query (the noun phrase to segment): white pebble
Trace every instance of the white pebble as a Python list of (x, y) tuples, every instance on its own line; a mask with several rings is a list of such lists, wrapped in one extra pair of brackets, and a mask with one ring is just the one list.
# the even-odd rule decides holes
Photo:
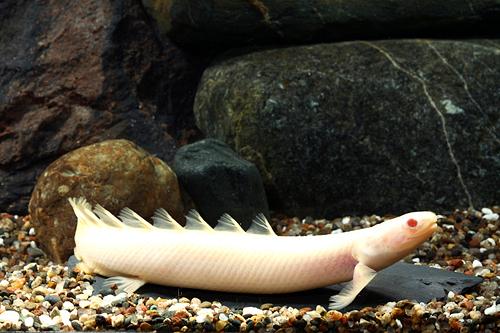
[(65, 301), (62, 306), (64, 310), (70, 310), (70, 311), (74, 309), (74, 304), (72, 302), (66, 301)]
[(91, 302), (87, 300), (80, 300), (79, 303), (79, 307), (82, 308), (88, 308), (86, 307), (90, 306)]
[(31, 227), (33, 228), (30, 228), (28, 233), (31, 237), (32, 236), (36, 235), (35, 228)]
[(20, 316), (18, 312), (9, 310), (0, 314), (0, 322), (5, 322), (13, 324), (18, 322), (17, 321), (19, 320)]
[(40, 316), (39, 317), (40, 323), (42, 327), (42, 328), (46, 328), (55, 324), (53, 320), (52, 319), (49, 315), (44, 314)]
[(7, 288), (9, 285), (9, 281), (5, 280), (1, 280), (3, 281), (0, 281), (0, 287), (5, 288)]
[(25, 317), (24, 321), (24, 325), (28, 328), (29, 328), (33, 327), (34, 321), (33, 317)]
[(112, 305), (112, 304), (115, 300), (115, 296), (113, 295), (105, 295), (102, 300), (101, 307), (105, 308), (113, 306)]
[(479, 260), (475, 259), (472, 264), (473, 269), (479, 268), (484, 266), (482, 264)]
[(449, 314), (451, 315), (448, 317), (460, 320), (464, 318), (464, 313), (460, 312), (456, 313)]
[(4, 246), (4, 239), (0, 237), (0, 246)]
[(320, 314), (326, 312), (326, 310), (323, 306), (319, 305), (317, 305), (315, 311), (316, 309), (316, 312)]
[(481, 270), (474, 275), (478, 276), (482, 276), (483, 277), (490, 274), (492, 272), (488, 269), (483, 269)]
[(60, 316), (63, 324), (66, 326), (71, 326), (70, 315), (70, 313), (66, 310), (61, 310), (60, 312)]
[(498, 312), (500, 312), (500, 304), (498, 305), (497, 306), (496, 301), (492, 306), (485, 309), (484, 312), (485, 315), (492, 315)]
[(454, 302), (449, 302), (447, 303), (443, 306), (443, 308), (444, 310), (449, 313), (453, 310), (459, 306)]
[(184, 309), (191, 304), (187, 303), (177, 303), (175, 304), (174, 304), (168, 308), (168, 311), (179, 311)]
[(119, 304), (119, 303), (123, 303), (127, 301), (128, 295), (126, 292), (122, 292), (117, 295), (116, 296), (114, 302), (112, 304), (113, 306)]
[(12, 306), (19, 307), (23, 307), (24, 303), (24, 301), (20, 299), (15, 299), (12, 304), (14, 305)]
[(56, 293), (60, 293), (64, 290), (64, 286), (65, 282), (66, 281), (62, 280), (58, 282), (56, 286), (55, 291)]
[(321, 317), (321, 316), (317, 311), (311, 310), (313, 311), (309, 311), (305, 313), (310, 316), (313, 319)]
[(303, 315), (302, 319), (306, 321), (307, 322), (311, 321), (312, 319), (312, 317), (308, 314), (307, 313)]
[(350, 222), (350, 217), (344, 217), (343, 219), (342, 217), (341, 223), (344, 225), (348, 225)]
[(260, 309), (255, 307), (244, 307), (243, 310), (242, 314), (243, 316), (248, 315), (258, 315), (263, 313), (264, 312)]
[(449, 291), (447, 296), (449, 300), (450, 299), (453, 299), (455, 295), (456, 294), (452, 291)]
[(484, 215), (493, 214), (493, 211), (489, 208), (482, 208), (481, 211)]
[(420, 263), (420, 258), (416, 257), (418, 258), (414, 258), (413, 257), (412, 262), (416, 263)]
[(491, 213), (493, 214), (488, 214), (483, 216), (483, 220), (484, 219), (488, 221), (495, 221), (499, 219), (499, 214), (495, 213)]
[(212, 322), (214, 317), (214, 312), (212, 309), (208, 308), (203, 308), (199, 310), (196, 317), (196, 321), (197, 323)]
[(219, 320), (222, 321), (228, 321), (229, 318), (228, 318), (226, 314), (222, 313), (220, 313), (219, 316)]

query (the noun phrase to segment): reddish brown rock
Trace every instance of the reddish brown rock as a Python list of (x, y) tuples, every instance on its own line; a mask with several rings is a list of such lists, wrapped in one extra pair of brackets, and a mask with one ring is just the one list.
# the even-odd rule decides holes
[(24, 213), (36, 178), (46, 166), (63, 154), (83, 145), (116, 138), (130, 139), (166, 161), (171, 160), (175, 149), (174, 137), (181, 138), (184, 132), (190, 133), (192, 102), (200, 71), (196, 62), (167, 40), (159, 38), (139, 1), (129, 0), (106, 1), (88, 0), (78, 1), (64, 0), (60, 1), (51, 0), (38, 2), (26, 1), (0, 1), (0, 211)]
[(182, 221), (183, 208), (176, 176), (167, 164), (126, 140), (111, 140), (80, 148), (63, 156), (51, 164), (39, 178), (30, 201), (29, 208), (33, 224), (37, 229), (39, 244), (54, 261), (63, 262), (73, 253), (76, 219), (67, 199), (71, 197), (85, 197), (93, 204), (98, 203), (115, 214), (125, 207), (129, 207), (145, 218), (152, 216), (155, 210), (160, 207), (166, 208), (178, 221)]

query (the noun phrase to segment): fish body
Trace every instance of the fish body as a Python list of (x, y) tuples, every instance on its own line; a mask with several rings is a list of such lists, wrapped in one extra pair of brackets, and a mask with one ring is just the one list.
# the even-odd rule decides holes
[[(187, 224), (185, 228), (176, 223), (163, 209), (153, 216), (154, 227), (132, 211), (126, 210), (117, 218), (100, 206), (94, 209), (83, 199), (69, 199), (78, 219), (77, 230), (75, 236), (75, 255), (83, 264), (84, 270), (110, 277), (108, 284), (115, 284), (122, 290), (133, 292), (145, 283), (229, 292), (254, 293), (287, 293), (322, 287), (341, 282), (351, 281), (340, 294), (332, 297), (330, 308), (339, 309), (349, 304), (378, 271), (401, 259), (432, 234), (435, 229), (436, 216), (429, 212), (411, 213), (369, 228), (336, 234), (302, 237), (277, 237), (263, 215), (256, 219), (246, 233), (229, 215), (224, 215), (213, 230), (195, 211), (187, 216)], [(407, 225), (410, 220), (417, 223), (420, 230), (415, 230)]]

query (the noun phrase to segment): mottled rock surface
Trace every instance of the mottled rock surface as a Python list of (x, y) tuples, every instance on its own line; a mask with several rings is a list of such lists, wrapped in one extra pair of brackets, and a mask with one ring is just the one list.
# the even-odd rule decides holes
[(302, 0), (142, 0), (150, 14), (155, 18), (162, 30), (179, 43), (205, 51), (239, 45), (250, 45), (268, 43), (302, 43), (374, 38), (380, 39), (408, 36), (416, 37), (431, 36), (465, 36), (494, 35), (500, 33), (500, 3), (495, 0), (450, 1), (418, 0), (395, 1), (391, 0), (374, 1), (368, 0), (345, 1), (333, 0), (316, 1)]
[(258, 170), (255, 165), (241, 158), (223, 142), (211, 139), (206, 139), (183, 147), (178, 150), (175, 156), (173, 167), (181, 185), (186, 191), (205, 220), (214, 227), (222, 214), (228, 213), (240, 223), (244, 229), (248, 228), (252, 220), (257, 214), (262, 213), (269, 217), (269, 213), (263, 183)]
[(257, 165), (263, 177), (272, 206), (292, 213), (328, 216), (355, 213), (399, 212), (422, 209), (446, 210), (452, 207), (485, 206), (500, 200), (500, 151), (498, 102), (500, 98), (500, 42), (495, 40), (442, 41), (432, 40), (394, 40), (375, 42), (352, 42), (281, 49), (253, 53), (217, 63), (205, 72), (196, 97), (195, 112), (200, 127), (207, 135), (224, 141), (244, 157)]
[(154, 28), (139, 1), (132, 0), (104, 1), (91, 0), (75, 1), (36, 1), (0, 1), (0, 210), (24, 213), (36, 178), (48, 164), (63, 154), (83, 145), (113, 138), (129, 138), (168, 162), (175, 152), (175, 142), (168, 133), (181, 139), (193, 125), (191, 109), (200, 70), (193, 60), (167, 40), (159, 40)]
[(157, 208), (164, 207), (179, 221), (183, 221), (183, 210), (177, 178), (167, 164), (126, 140), (110, 140), (77, 149), (63, 156), (54, 162), (42, 173), (35, 187), (29, 206), (33, 224), (37, 229), (41, 248), (45, 250), (50, 257), (58, 262), (63, 262), (73, 253), (76, 218), (67, 200), (67, 198), (84, 196), (92, 205), (98, 203), (114, 214), (118, 213), (123, 207), (129, 207), (145, 218), (149, 218)]

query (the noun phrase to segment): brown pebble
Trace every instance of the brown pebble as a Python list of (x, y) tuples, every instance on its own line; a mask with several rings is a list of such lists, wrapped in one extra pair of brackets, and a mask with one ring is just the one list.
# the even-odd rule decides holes
[(463, 325), (461, 324), (459, 320), (455, 319), (450, 319), (449, 323), (450, 327), (451, 328), (456, 331), (460, 331), (461, 330)]
[(14, 281), (10, 284), (10, 288), (7, 289), (12, 289), (14, 291), (21, 289), (24, 285), (26, 281), (25, 278), (21, 278)]
[(343, 315), (341, 312), (334, 310), (332, 310), (327, 312), (326, 317), (329, 320), (336, 321), (341, 319)]
[(474, 304), (471, 300), (467, 299), (466, 299), (459, 303), (459, 306), (468, 310), (469, 311), (473, 310)]
[(477, 238), (473, 237), (469, 242), (469, 246), (472, 248), (478, 248), (480, 245), (480, 240)]
[(227, 321), (225, 321), (219, 320), (221, 321), (217, 321), (215, 325), (216, 331), (223, 331), (227, 324)]
[(152, 331), (153, 329), (152, 325), (146, 322), (142, 322), (139, 326), (139, 331)]
[(77, 287), (78, 285), (79, 284), (75, 281), (71, 281), (70, 283), (69, 281), (68, 288), (68, 289), (72, 289)]
[(302, 316), (303, 315), (307, 312), (311, 311), (313, 309), (310, 307), (304, 307), (300, 309), (299, 308), (299, 312)]
[(400, 317), (405, 314), (405, 311), (399, 308), (394, 308), (391, 313), (391, 317), (393, 318), (397, 318)]
[(273, 304), (271, 303), (264, 303), (266, 304), (262, 304), (260, 307), (261, 310), (269, 310), (272, 306), (273, 308)]
[(456, 268), (462, 267), (464, 263), (464, 260), (460, 259), (451, 259), (447, 261), (447, 263), (448, 265), (453, 267)]

